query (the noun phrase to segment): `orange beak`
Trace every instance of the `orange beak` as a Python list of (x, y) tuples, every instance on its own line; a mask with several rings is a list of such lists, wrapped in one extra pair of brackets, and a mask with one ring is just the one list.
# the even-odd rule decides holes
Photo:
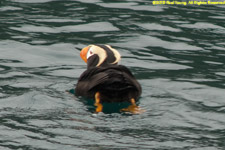
[(80, 53), (80, 57), (87, 63), (87, 53), (89, 49), (89, 46), (88, 46), (84, 48), (83, 48)]

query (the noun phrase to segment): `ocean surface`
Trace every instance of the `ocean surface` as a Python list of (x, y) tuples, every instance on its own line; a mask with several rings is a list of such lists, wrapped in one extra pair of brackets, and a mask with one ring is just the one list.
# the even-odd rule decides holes
[[(155, 5), (149, 0), (125, 0), (121, 2), (112, 0), (0, 0), (0, 150), (88, 150), (134, 150), (138, 149), (145, 150), (225, 150), (225, 5), (166, 5)], [(80, 49), (90, 44), (108, 44), (117, 49), (122, 55), (121, 63), (129, 68), (142, 86), (143, 92), (138, 105), (147, 112), (137, 115), (122, 113), (118, 111), (94, 113), (95, 106), (85, 99), (73, 95), (73, 90), (80, 74), (86, 69), (86, 65), (79, 56)]]

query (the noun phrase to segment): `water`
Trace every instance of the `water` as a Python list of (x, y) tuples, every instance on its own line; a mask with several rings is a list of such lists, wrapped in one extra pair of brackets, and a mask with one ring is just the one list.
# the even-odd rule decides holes
[[(225, 148), (225, 60), (225, 5), (219, 5), (157, 5), (153, 6), (151, 2), (146, 0), (127, 0), (123, 2), (98, 0), (18, 0), (1, 0), (0, 5), (0, 149), (6, 150), (13, 149), (36, 149), (40, 150), (61, 149), (124, 149), (148, 149), (217, 150)], [(81, 98), (76, 97), (66, 91), (73, 89), (81, 73), (85, 70), (86, 66), (79, 56), (80, 49), (90, 44), (109, 44), (118, 49), (123, 57), (121, 64), (128, 66), (142, 85), (143, 91), (139, 104), (146, 112), (139, 115), (127, 115), (120, 112), (93, 114), (94, 107)]]

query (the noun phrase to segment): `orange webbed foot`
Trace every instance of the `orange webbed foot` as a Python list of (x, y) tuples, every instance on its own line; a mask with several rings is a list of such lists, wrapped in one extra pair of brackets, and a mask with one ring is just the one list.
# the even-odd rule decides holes
[(140, 108), (141, 107), (137, 106), (134, 98), (132, 98), (131, 101), (130, 99), (131, 105), (126, 108), (121, 109), (122, 112), (129, 112), (133, 114), (140, 114), (144, 112), (145, 112), (145, 110)]
[(97, 92), (95, 94), (95, 104), (94, 104), (96, 107), (96, 113), (102, 112), (103, 108), (103, 106), (100, 102), (100, 94), (101, 93)]

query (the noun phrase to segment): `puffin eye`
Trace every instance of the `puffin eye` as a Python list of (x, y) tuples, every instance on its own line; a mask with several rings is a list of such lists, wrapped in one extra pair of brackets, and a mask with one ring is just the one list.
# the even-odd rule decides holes
[(93, 51), (90, 49), (87, 54), (87, 59), (91, 56), (93, 55)]

